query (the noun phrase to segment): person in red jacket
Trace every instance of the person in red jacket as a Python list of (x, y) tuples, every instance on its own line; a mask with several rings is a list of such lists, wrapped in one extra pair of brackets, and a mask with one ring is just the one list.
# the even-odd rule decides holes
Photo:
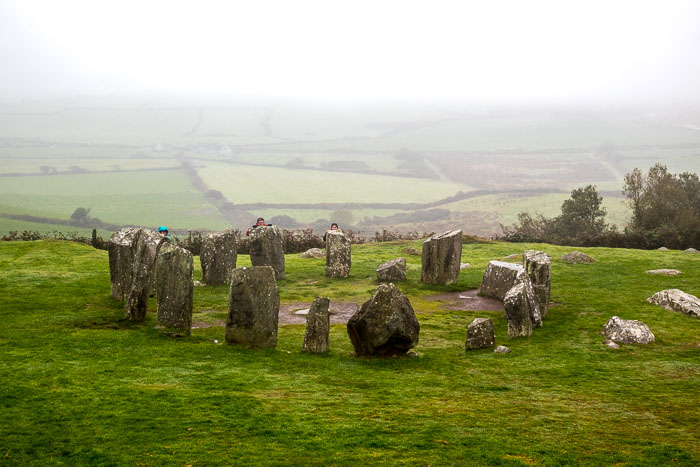
[(249, 236), (251, 231), (252, 230), (260, 226), (268, 226), (272, 224), (266, 224), (264, 218), (260, 217), (257, 220), (256, 224), (250, 227), (246, 232), (246, 236)]

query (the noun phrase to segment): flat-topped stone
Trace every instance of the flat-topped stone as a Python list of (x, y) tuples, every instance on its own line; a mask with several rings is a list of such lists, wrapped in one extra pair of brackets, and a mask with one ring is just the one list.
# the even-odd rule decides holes
[(251, 263), (254, 266), (272, 266), (277, 280), (285, 279), (285, 258), (283, 248), (283, 238), (281, 230), (276, 226), (259, 226), (250, 230), (249, 248)]
[(209, 285), (223, 285), (229, 283), (231, 271), (236, 268), (237, 260), (237, 243), (235, 233), (229, 229), (228, 231), (212, 233), (203, 238), (200, 255), (200, 260), (202, 271), (202, 281)]
[(508, 291), (516, 284), (519, 273), (524, 272), (524, 268), (519, 264), (495, 260), (491, 260), (487, 266), (484, 273), (479, 291), (480, 295), (497, 299), (503, 301)]
[(674, 269), (656, 269), (654, 270), (648, 270), (647, 273), (650, 274), (662, 275), (671, 276), (680, 275), (681, 271)]

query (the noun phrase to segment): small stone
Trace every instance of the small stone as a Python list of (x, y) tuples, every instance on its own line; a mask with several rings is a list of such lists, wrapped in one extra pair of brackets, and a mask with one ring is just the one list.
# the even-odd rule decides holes
[(300, 258), (321, 258), (325, 257), (325, 253), (322, 249), (318, 248), (311, 248), (302, 253), (297, 256)]
[(417, 249), (413, 247), (408, 247), (403, 250), (406, 254), (411, 255), (421, 255), (421, 252)]
[(601, 332), (603, 336), (617, 343), (629, 344), (632, 343), (647, 344), (655, 341), (655, 337), (646, 324), (640, 321), (634, 320), (624, 320), (614, 315), (606, 324)]
[(683, 251), (686, 253), (700, 253), (697, 249), (691, 247)]
[(308, 309), (302, 309), (294, 312), (295, 315), (308, 315), (310, 309), (306, 308)]
[(656, 293), (651, 297), (647, 299), (647, 302), (659, 305), (669, 310), (679, 312), (692, 317), (700, 317), (700, 299), (679, 289), (668, 289)]
[(378, 281), (383, 282), (397, 282), (406, 280), (406, 258), (398, 258), (384, 263), (377, 268), (376, 272)]
[(488, 318), (476, 318), (469, 324), (467, 332), (467, 337), (465, 345), (465, 350), (470, 350), (487, 348), (492, 347), (495, 343), (495, 337), (493, 321)]
[(419, 357), (418, 353), (413, 350), (411, 350), (406, 353), (406, 357), (413, 358), (417, 358)]
[(604, 345), (612, 349), (619, 349), (620, 347), (618, 344), (613, 341), (609, 339), (605, 339), (603, 342)]
[(200, 281), (195, 281), (197, 280), (193, 281), (193, 286), (196, 287), (204, 287), (204, 283), (203, 285)]
[(467, 269), (472, 268), (472, 267), (470, 263), (460, 263), (460, 270), (465, 269)]
[(652, 274), (671, 276), (680, 275), (681, 271), (674, 269), (658, 269), (654, 270), (648, 270), (647, 273)]
[(595, 262), (594, 258), (584, 253), (577, 251), (573, 251), (573, 252), (562, 255), (561, 259), (567, 262), (572, 264), (591, 263)]
[(661, 247), (660, 247), (656, 250), (661, 251), (669, 251), (669, 249), (667, 247), (663, 246)]
[(503, 354), (510, 353), (511, 351), (511, 349), (510, 348), (505, 346), (499, 345), (494, 349), (494, 353)]
[(521, 256), (520, 254), (511, 254), (509, 255), (504, 257), (504, 259), (509, 260), (520, 260)]

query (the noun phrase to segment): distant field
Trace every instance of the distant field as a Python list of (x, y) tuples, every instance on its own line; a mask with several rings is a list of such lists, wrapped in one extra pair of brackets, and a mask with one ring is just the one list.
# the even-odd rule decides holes
[(90, 215), (106, 222), (143, 225), (168, 225), (172, 228), (185, 229), (191, 228), (224, 229), (230, 225), (222, 219), (214, 207), (207, 202), (201, 193), (193, 188), (185, 175), (177, 171), (144, 172), (47, 176), (6, 177), (1, 180), (0, 191), (0, 212), (62, 218), (67, 219), (77, 207), (91, 208)]
[[(37, 231), (41, 233), (50, 233), (54, 231), (60, 232), (64, 234), (68, 234), (74, 232), (83, 237), (91, 237), (92, 233), (92, 229), (81, 228), (70, 226), (54, 224), (48, 224), (17, 220), (0, 217), (0, 237), (8, 235), (10, 231), (16, 231), (20, 233), (25, 230), (32, 231)], [(98, 230), (97, 234), (103, 238), (108, 238), (113, 232), (105, 230)]]
[(228, 200), (235, 204), (246, 203), (332, 203), (347, 202), (370, 203), (416, 203), (433, 201), (453, 195), (459, 191), (469, 191), (470, 187), (461, 184), (413, 178), (347, 173), (330, 173), (317, 171), (261, 167), (232, 164), (221, 164), (213, 163), (197, 172), (209, 188), (221, 191)]

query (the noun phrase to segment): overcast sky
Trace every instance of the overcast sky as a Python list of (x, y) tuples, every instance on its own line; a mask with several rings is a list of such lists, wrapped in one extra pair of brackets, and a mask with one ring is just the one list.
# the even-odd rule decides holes
[(0, 0), (0, 98), (11, 99), (65, 95), (145, 92), (313, 97), (325, 99), (389, 98), (455, 98), (536, 101), (634, 99), (644, 96), (659, 100), (700, 100), (700, 1), (686, 0), (480, 1), (409, 1), (255, 0), (239, 1), (61, 0)]

